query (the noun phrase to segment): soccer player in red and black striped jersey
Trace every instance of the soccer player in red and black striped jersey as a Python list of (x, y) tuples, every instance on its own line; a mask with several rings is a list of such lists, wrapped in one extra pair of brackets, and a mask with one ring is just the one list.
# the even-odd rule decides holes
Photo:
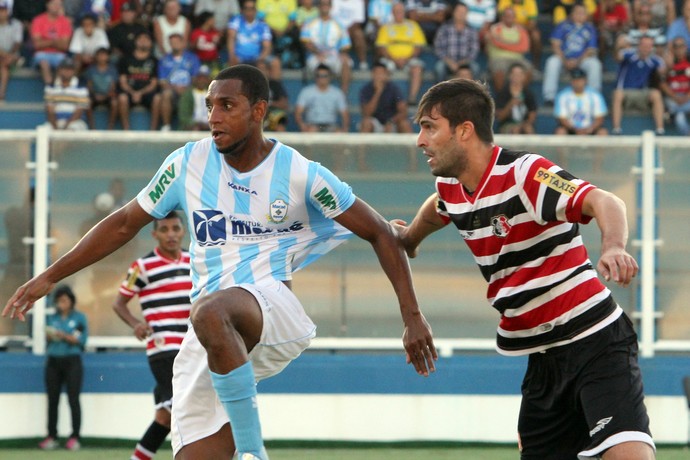
[[(181, 246), (185, 231), (181, 217), (173, 211), (164, 218), (153, 222), (152, 236), (159, 244), (148, 254), (132, 263), (122, 284), (113, 307), (118, 316), (133, 329), (134, 335), (140, 340), (147, 340), (146, 348), (150, 367), (156, 381), (154, 396), (156, 407), (155, 418), (137, 445), (131, 460), (150, 460), (162, 444), (170, 431), (171, 416), (173, 363), (185, 335), (191, 306), (189, 294), (192, 287), (190, 272), (190, 255)], [(132, 314), (127, 304), (137, 294), (139, 298), (143, 315), (143, 320)]]
[[(438, 83), (424, 94), (415, 117), (421, 128), (417, 140), (436, 179), (436, 193), (427, 199), (410, 225), (400, 220), (393, 221), (409, 255), (414, 256), (423, 238), (452, 223), (467, 244), (488, 284), (487, 299), (501, 316), (497, 332), (497, 350), (505, 355), (529, 355), (528, 367), (522, 386), (523, 395), (518, 425), (522, 459), (563, 460), (593, 458), (637, 460), (654, 458), (655, 447), (650, 432), (637, 357), (637, 338), (631, 322), (597, 275), (597, 269), (604, 279), (626, 286), (638, 272), (638, 264), (625, 248), (628, 235), (625, 205), (618, 197), (576, 177), (540, 155), (501, 148), (493, 143), (494, 102), (485, 86), (475, 81), (458, 79)], [(577, 226), (587, 223), (595, 218), (602, 235), (601, 257), (595, 269), (587, 253)]]

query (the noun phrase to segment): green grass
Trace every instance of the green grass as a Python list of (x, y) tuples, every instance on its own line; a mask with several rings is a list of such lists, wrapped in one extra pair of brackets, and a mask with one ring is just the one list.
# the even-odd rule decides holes
[[(330, 448), (326, 447), (310, 448), (268, 448), (272, 460), (415, 460), (421, 458), (432, 458), (436, 460), (455, 460), (459, 459), (478, 460), (515, 460), (519, 458), (516, 448), (500, 446), (436, 447), (432, 446), (427, 448), (415, 447), (361, 447), (344, 447)], [(46, 452), (35, 449), (0, 448), (0, 459), (7, 460), (45, 459), (54, 460), (122, 460), (130, 457), (132, 450), (125, 448), (108, 448), (86, 447), (79, 451), (71, 452), (61, 449)], [(690, 456), (690, 451), (684, 447), (660, 447), (657, 454), (657, 460), (687, 460)], [(155, 459), (171, 459), (172, 454), (169, 448), (158, 452)]]

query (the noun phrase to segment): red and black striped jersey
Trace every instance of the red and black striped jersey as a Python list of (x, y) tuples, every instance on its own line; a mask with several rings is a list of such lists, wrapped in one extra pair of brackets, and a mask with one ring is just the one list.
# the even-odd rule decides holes
[(471, 194), (454, 178), (436, 178), (438, 197), (437, 211), (445, 222), (454, 224), (472, 252), (483, 276), (488, 282), (487, 299), (502, 315), (497, 331), (497, 348), (500, 353), (508, 355), (526, 354), (565, 344), (593, 333), (616, 319), (623, 312), (612, 299), (611, 293), (599, 279), (586, 251), (579, 230), (579, 224), (587, 224), (592, 218), (581, 213), (584, 198), (595, 186), (577, 178), (543, 157), (532, 153), (511, 151), (495, 146), (490, 164), (475, 191)]
[(149, 358), (164, 352), (178, 351), (187, 329), (191, 305), (189, 294), (192, 288), (192, 282), (190, 272), (190, 257), (188, 251), (182, 251), (180, 258), (176, 261), (166, 258), (156, 249), (131, 264), (126, 278), (120, 286), (119, 291), (123, 296), (131, 298), (138, 294), (144, 318), (153, 331), (147, 342), (147, 354)]

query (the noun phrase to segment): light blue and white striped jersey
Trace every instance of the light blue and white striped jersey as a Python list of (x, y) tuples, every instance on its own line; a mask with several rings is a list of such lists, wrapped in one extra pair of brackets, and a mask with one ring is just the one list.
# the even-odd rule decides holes
[(332, 219), (348, 209), (356, 200), (351, 188), (320, 164), (307, 159), (295, 150), (274, 140), (275, 145), (263, 162), (249, 172), (238, 172), (226, 163), (210, 138), (187, 144), (170, 154), (152, 180), (137, 196), (138, 202), (146, 212), (157, 218), (162, 218), (172, 210), (181, 209), (186, 215), (189, 230), (193, 288), (191, 294), (192, 301), (203, 295), (241, 283), (265, 284), (292, 279), (292, 273), (317, 259), (351, 236), (350, 232)]

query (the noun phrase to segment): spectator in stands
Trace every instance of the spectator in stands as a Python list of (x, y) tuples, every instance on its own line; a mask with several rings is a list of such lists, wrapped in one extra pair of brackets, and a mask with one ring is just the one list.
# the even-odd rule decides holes
[(45, 110), (48, 123), (53, 129), (70, 130), (84, 130), (89, 128), (83, 118), (89, 106), (89, 96), (87, 88), (80, 85), (75, 62), (67, 56), (57, 67), (56, 77), (53, 85), (46, 86), (44, 92)]
[(293, 36), (291, 54), (284, 64), (285, 67), (303, 69), (306, 62), (306, 52), (301, 37), (301, 32), (304, 24), (319, 16), (319, 8), (314, 4), (314, 0), (298, 0), (299, 5), (295, 13), (294, 26), (290, 31)]
[(199, 72), (200, 62), (196, 54), (189, 50), (183, 36), (175, 33), (169, 36), (171, 52), (163, 57), (159, 62), (158, 69), (158, 79), (160, 87), (161, 109), (161, 131), (167, 131), (171, 130), (172, 119), (182, 93), (192, 86), (193, 77)]
[(266, 77), (268, 81), (269, 89), (268, 111), (264, 121), (264, 130), (269, 131), (274, 131), (283, 132), (287, 131), (289, 106), (289, 102), (287, 90), (280, 80), (270, 78), (267, 66), (260, 64), (258, 67)]
[(77, 19), (87, 15), (94, 17), (98, 26), (104, 30), (111, 24), (112, 10), (113, 7), (112, 0), (79, 0), (78, 3), (81, 4), (81, 11), (75, 16), (71, 16), (76, 19)]
[(686, 43), (690, 43), (690, 0), (685, 0), (683, 3), (682, 12), (682, 16), (674, 20), (670, 25), (667, 32), (667, 43), (671, 44), (676, 37), (682, 37)]
[(473, 80), (475, 79), (474, 74), (471, 67), (467, 64), (463, 64), (459, 66), (457, 70), (452, 77), (452, 78), (456, 78)]
[(138, 12), (142, 10), (142, 6), (141, 3), (146, 0), (110, 0), (112, 4), (111, 12), (112, 12), (110, 23), (106, 30), (118, 24), (121, 20), (121, 9), (123, 4), (128, 3), (132, 3), (134, 10)]
[(586, 73), (577, 67), (570, 72), (571, 78), (571, 85), (563, 89), (558, 93), (554, 108), (554, 115), (558, 123), (555, 134), (564, 135), (608, 135), (608, 131), (603, 125), (608, 112), (605, 100), (601, 93), (586, 86)]
[(194, 13), (197, 17), (204, 12), (209, 12), (213, 14), (215, 21), (215, 28), (219, 31), (225, 31), (230, 18), (240, 13), (239, 0), (195, 0), (195, 6)]
[(657, 135), (665, 134), (663, 118), (664, 108), (661, 90), (656, 87), (663, 77), (665, 70), (665, 64), (662, 58), (654, 54), (654, 38), (644, 36), (640, 38), (637, 49), (628, 50), (622, 49), (617, 51), (617, 59), (620, 63), (616, 85), (612, 99), (612, 134), (622, 134), (621, 125), (623, 110), (635, 109), (647, 112), (651, 105), (653, 118)]
[(441, 0), (406, 0), (405, 7), (408, 18), (416, 22), (422, 28), (427, 43), (433, 43), (437, 32), (441, 26), (445, 23), (448, 17), (448, 2)]
[(650, 27), (655, 28), (661, 28), (665, 30), (667, 27), (671, 25), (676, 18), (676, 5), (674, 0), (633, 0), (632, 7), (632, 16), (634, 20), (639, 13), (640, 9), (644, 6), (648, 7), (651, 12), (651, 16)]
[(673, 40), (671, 45), (673, 54), (673, 59), (666, 74), (666, 78), (661, 84), (661, 90), (665, 98), (665, 102), (666, 108), (673, 119), (676, 128), (679, 134), (686, 136), (690, 133), (690, 127), (688, 124), (686, 115), (690, 110), (690, 64), (687, 45), (682, 38), (678, 37)]
[(368, 43), (373, 45), (377, 36), (379, 28), (384, 24), (393, 21), (392, 9), (393, 5), (397, 0), (369, 0), (367, 6), (367, 22), (365, 28), (365, 36)]
[(406, 100), (397, 84), (391, 80), (390, 72), (384, 63), (377, 62), (372, 65), (371, 80), (361, 88), (359, 96), (362, 118), (360, 131), (364, 133), (373, 133), (389, 132), (412, 133), (410, 121), (408, 117)]
[(161, 97), (158, 91), (158, 83), (157, 74), (158, 62), (152, 53), (153, 43), (149, 34), (145, 32), (139, 34), (135, 40), (135, 48), (132, 54), (122, 56), (118, 64), (119, 83), (118, 106), (122, 128), (126, 131), (130, 129), (129, 115), (131, 106), (144, 106), (151, 112), (150, 130), (156, 130), (160, 115)]
[(440, 27), (435, 35), (434, 48), (438, 60), (435, 67), (436, 75), (438, 81), (444, 80), (456, 72), (460, 65), (468, 63), (476, 75), (480, 70), (477, 60), (480, 50), (480, 45), (478, 32), (467, 25), (468, 7), (460, 1), (453, 9), (451, 19)]
[(155, 17), (153, 24), (153, 30), (155, 42), (155, 47), (154, 56), (159, 58), (171, 52), (169, 37), (176, 32), (184, 37), (185, 43), (189, 43), (191, 31), (191, 23), (182, 13), (182, 9), (179, 0), (165, 0), (163, 8), (163, 13)]
[(117, 87), (118, 81), (118, 74), (116, 68), (110, 63), (110, 51), (106, 48), (101, 48), (96, 52), (94, 62), (89, 66), (85, 72), (85, 79), (90, 98), (90, 106), (87, 112), (87, 117), (90, 129), (95, 129), (94, 109), (100, 106), (105, 106), (108, 110), (108, 116), (107, 129), (113, 129), (115, 124), (118, 111)]
[(193, 77), (191, 86), (184, 91), (180, 97), (177, 110), (178, 112), (178, 126), (180, 130), (199, 131), (209, 131), (208, 117), (208, 113), (205, 100), (207, 93), (208, 87), (211, 81), (211, 71), (210, 67), (206, 65), (202, 65), (197, 74)]
[(295, 108), (295, 120), (301, 132), (349, 132), (350, 118), (345, 92), (331, 84), (332, 72), (325, 64), (318, 64), (315, 73), (315, 84), (311, 84), (303, 88), (298, 96)]
[(215, 20), (213, 14), (209, 12), (203, 12), (197, 17), (198, 27), (194, 28), (191, 33), (191, 48), (196, 54), (202, 64), (209, 66), (213, 74), (219, 67), (219, 56), (221, 35), (220, 31), (215, 28)]
[(504, 85), (508, 69), (515, 63), (520, 63), (526, 72), (527, 84), (532, 80), (532, 67), (525, 55), (529, 51), (530, 43), (529, 33), (523, 26), (515, 22), (515, 12), (509, 7), (502, 11), (499, 22), (491, 26), (486, 36), (486, 52), (488, 59), (488, 69), (495, 93), (500, 92)]
[(551, 42), (553, 53), (546, 61), (543, 82), (543, 97), (545, 104), (552, 106), (556, 95), (561, 71), (564, 66), (568, 72), (579, 67), (587, 73), (587, 84), (597, 91), (601, 91), (602, 81), (602, 63), (597, 57), (598, 49), (597, 32), (592, 23), (587, 20), (587, 11), (583, 5), (577, 4), (572, 7), (570, 18), (556, 26), (551, 35)]
[(463, 1), (468, 7), (469, 11), (467, 21), (470, 26), (479, 31), (480, 42), (483, 44), (486, 35), (490, 27), (495, 21), (497, 17), (497, 6), (495, 0), (467, 0)]
[(81, 357), (88, 337), (88, 324), (86, 316), (82, 312), (76, 311), (76, 298), (70, 287), (66, 285), (60, 285), (53, 291), (53, 300), (56, 312), (46, 316), (46, 331), (47, 345), (46, 350), (45, 381), (48, 400), (48, 436), (38, 444), (40, 449), (47, 450), (58, 448), (58, 412), (62, 387), (66, 389), (71, 415), (71, 424), (72, 432), (65, 445), (68, 450), (76, 451), (80, 449), (81, 407), (79, 400), (83, 381), (83, 366)]
[(231, 19), (228, 26), (227, 35), (228, 65), (234, 65), (242, 63), (256, 66), (261, 62), (269, 66), (271, 78), (277, 79), (281, 76), (281, 64), (279, 59), (272, 54), (272, 39), (270, 27), (262, 19), (258, 18), (255, 0), (246, 0), (242, 5), (240, 14)]
[(53, 82), (53, 71), (66, 56), (73, 31), (71, 20), (63, 14), (63, 5), (62, 0), (48, 0), (46, 4), (46, 12), (35, 17), (31, 24), (31, 35), (34, 52), (33, 59), (34, 65), (39, 68), (44, 84), (49, 85)]
[(142, 33), (147, 33), (146, 27), (137, 20), (137, 10), (136, 5), (133, 1), (129, 0), (120, 5), (120, 22), (111, 28), (108, 32), (109, 41), (111, 45), (113, 56), (117, 62), (122, 56), (133, 54), (135, 47), (135, 38)]
[(529, 48), (534, 68), (541, 69), (542, 39), (541, 32), (537, 23), (539, 11), (536, 0), (499, 0), (497, 8), (499, 16), (507, 9), (512, 9), (515, 16), (515, 23), (525, 28), (529, 36)]
[(8, 83), (10, 76), (10, 70), (18, 61), (20, 57), (20, 50), (23, 40), (23, 29), (20, 21), (10, 17), (9, 6), (6, 2), (0, 0), (0, 102), (5, 99)]
[(666, 46), (666, 35), (664, 26), (656, 27), (652, 27), (652, 14), (651, 5), (645, 2), (638, 5), (633, 17), (633, 21), (629, 30), (625, 33), (620, 34), (616, 40), (615, 49), (629, 48), (638, 46), (640, 37), (645, 35), (654, 38), (657, 54), (663, 57)]
[(553, 21), (553, 25), (555, 26), (566, 20), (571, 14), (573, 6), (579, 4), (584, 5), (588, 17), (591, 17), (595, 12), (597, 5), (597, 0), (551, 0), (551, 4)]
[(418, 93), (421, 87), (424, 64), (419, 57), (426, 42), (424, 33), (419, 25), (413, 20), (405, 18), (405, 11), (403, 3), (396, 3), (393, 7), (393, 22), (384, 25), (380, 28), (376, 43), (377, 53), (383, 63), (387, 65), (390, 71), (399, 70), (407, 70), (409, 77), (408, 104), (412, 105), (416, 103)]
[(354, 53), (358, 60), (359, 70), (369, 70), (367, 58), (367, 47), (364, 32), (364, 27), (366, 20), (366, 12), (367, 8), (365, 0), (332, 0), (332, 6), (331, 15), (339, 20), (342, 26), (345, 27), (350, 37)]
[(629, 29), (631, 21), (630, 6), (628, 0), (603, 0), (598, 4), (593, 17), (593, 21), (598, 30), (599, 44), (599, 56), (602, 61), (607, 57), (609, 50), (615, 49), (615, 44), (618, 37)]
[(110, 48), (109, 41), (105, 30), (97, 25), (97, 18), (92, 14), (87, 14), (81, 18), (80, 25), (74, 32), (69, 47), (69, 51), (73, 56), (77, 65), (77, 68), (80, 74), (94, 62), (96, 51), (102, 48)]
[(535, 129), (534, 124), (536, 120), (537, 110), (536, 98), (527, 85), (527, 69), (522, 63), (513, 63), (508, 70), (508, 84), (503, 87), (497, 94), (495, 99), (496, 105), (496, 119), (498, 123), (498, 132), (505, 134), (535, 134)]
[(351, 47), (351, 40), (347, 32), (331, 15), (331, 0), (319, 0), (318, 8), (319, 16), (303, 24), (301, 31), (300, 39), (307, 53), (306, 60), (306, 66), (309, 72), (314, 72), (319, 65), (326, 65), (334, 75), (339, 75), (341, 91), (346, 94), (348, 93), (351, 77), (353, 62), (349, 55), (349, 51)]
[(295, 67), (290, 61), (295, 40), (299, 40), (299, 34), (294, 32), (298, 29), (295, 23), (295, 17), (297, 9), (297, 0), (257, 0), (256, 6), (259, 13), (271, 30), (272, 38), (272, 52), (278, 59), (282, 67)]

